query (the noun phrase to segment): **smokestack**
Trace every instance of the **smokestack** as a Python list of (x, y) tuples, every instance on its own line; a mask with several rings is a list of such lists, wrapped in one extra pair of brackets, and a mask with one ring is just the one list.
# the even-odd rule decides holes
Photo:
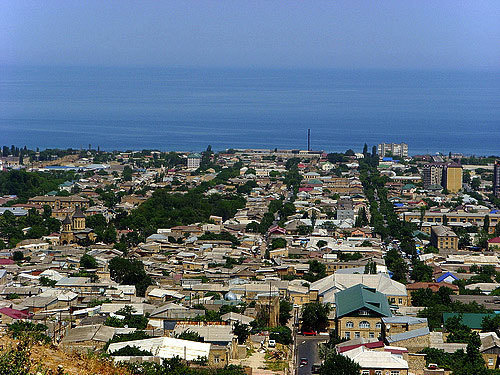
[(308, 129), (307, 138), (307, 151), (311, 151), (310, 144), (310, 129)]

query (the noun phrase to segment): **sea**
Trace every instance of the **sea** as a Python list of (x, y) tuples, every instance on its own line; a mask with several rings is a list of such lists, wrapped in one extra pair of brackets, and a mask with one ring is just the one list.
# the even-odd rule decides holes
[(0, 66), (0, 145), (13, 145), (32, 148), (92, 148), (104, 150), (140, 150), (144, 149), (202, 151), (210, 144), (215, 151), (230, 148), (307, 149), (307, 129), (311, 131), (311, 149), (337, 152), (349, 149), (360, 152), (366, 142), (369, 147), (384, 142), (407, 142), (410, 154), (450, 152), (472, 155), (500, 155), (500, 71), (434, 71), (251, 69), (125, 67), (38, 67)]

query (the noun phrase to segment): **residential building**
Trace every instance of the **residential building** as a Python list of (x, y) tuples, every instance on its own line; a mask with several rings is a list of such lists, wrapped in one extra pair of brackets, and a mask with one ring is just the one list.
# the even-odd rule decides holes
[(29, 199), (29, 203), (38, 205), (42, 206), (46, 205), (50, 206), (52, 210), (60, 210), (66, 208), (70, 208), (74, 210), (78, 207), (85, 209), (89, 207), (89, 200), (76, 195), (71, 196), (37, 196)]
[(494, 165), (493, 184), (493, 190), (494, 194), (496, 197), (500, 198), (500, 160), (496, 160)]
[(187, 158), (187, 165), (188, 169), (196, 169), (200, 167), (201, 161), (201, 155), (197, 153), (191, 153), (193, 154), (189, 154)]
[(452, 229), (446, 226), (441, 225), (437, 225), (432, 227), (431, 232), (431, 245), (440, 250), (458, 250), (458, 236), (454, 233)]
[(373, 350), (368, 349), (364, 346), (360, 346), (356, 348), (342, 353), (342, 354), (357, 363), (361, 368), (360, 375), (407, 375), (409, 366), (407, 361), (403, 357), (403, 353), (407, 352), (405, 348), (395, 348), (393, 347), (387, 348), (387, 351)]
[(392, 316), (386, 296), (372, 288), (367, 287), (361, 284), (352, 287), (336, 293), (335, 296), (336, 303), (335, 322), (337, 332), (339, 336), (347, 339), (356, 338), (378, 338), (381, 334), (382, 325), (381, 320), (382, 317), (390, 317)]
[[(494, 233), (495, 227), (500, 221), (500, 214), (496, 213), (459, 212), (438, 212), (426, 211), (423, 217), (423, 222), (432, 223), (444, 224), (444, 216), (447, 219), (448, 225), (452, 226), (456, 223), (470, 223), (479, 227), (483, 227), (485, 215), (488, 215), (490, 221), (489, 234)], [(405, 212), (401, 214), (405, 221), (410, 221), (419, 222), (421, 217), (420, 212)]]
[(456, 193), (462, 189), (462, 181), (463, 173), (462, 166), (458, 164), (449, 164), (444, 167), (443, 174), (443, 187), (447, 189), (451, 193)]
[(403, 158), (408, 156), (408, 145), (405, 143), (399, 143), (401, 144), (393, 143), (382, 143), (378, 145), (378, 155), (381, 157), (390, 156), (399, 157)]
[(423, 170), (422, 177), (424, 187), (428, 187), (433, 185), (437, 185), (442, 186), (443, 170), (444, 167), (443, 164), (435, 163), (430, 163), (423, 166)]

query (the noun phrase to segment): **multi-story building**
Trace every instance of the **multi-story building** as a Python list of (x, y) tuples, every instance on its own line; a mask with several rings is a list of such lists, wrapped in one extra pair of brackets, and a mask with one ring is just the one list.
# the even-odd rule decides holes
[(350, 198), (341, 198), (338, 200), (337, 207), (337, 220), (354, 219), (354, 211), (352, 201)]
[(381, 317), (392, 317), (388, 301), (385, 295), (372, 288), (367, 287), (361, 284), (352, 287), (336, 293), (335, 297), (336, 303), (336, 330), (339, 336), (346, 339), (367, 338), (376, 339), (380, 337), (382, 328)]
[(437, 225), (432, 227), (431, 232), (431, 245), (440, 250), (458, 250), (458, 236), (454, 233), (452, 229), (446, 226), (441, 225)]
[(494, 194), (496, 197), (500, 198), (500, 160), (496, 160), (494, 166), (493, 184), (493, 188)]
[(442, 186), (447, 189), (451, 193), (456, 193), (462, 189), (462, 183), (463, 171), (461, 165), (457, 164), (449, 164), (444, 167), (443, 174)]
[(395, 144), (397, 143), (382, 143), (378, 145), (378, 155), (381, 157), (387, 156), (388, 154), (392, 156), (399, 157), (407, 157), (408, 155), (408, 145), (405, 143)]
[(187, 156), (187, 167), (190, 169), (196, 169), (200, 167), (201, 161), (201, 155), (196, 153), (192, 153)]
[(438, 163), (431, 163), (424, 165), (423, 169), (422, 178), (424, 187), (428, 187), (432, 185), (442, 185), (443, 169), (443, 165)]
[[(490, 224), (489, 233), (493, 234), (496, 226), (500, 220), (500, 214), (494, 214), (462, 212), (446, 212), (448, 213), (425, 211), (423, 218), (423, 223), (436, 223), (439, 225), (443, 225), (447, 221), (448, 225), (453, 226), (462, 223), (470, 223), (479, 227), (483, 227), (485, 218), (488, 215)], [(405, 221), (410, 221), (419, 222), (422, 214), (418, 212), (405, 212), (401, 214)]]
[(425, 165), (424, 164), (422, 176), (424, 187), (428, 187), (432, 185), (439, 185), (447, 189), (450, 193), (455, 193), (462, 189), (462, 181), (463, 171), (461, 165), (454, 163), (430, 163)]
[(70, 196), (36, 196), (29, 199), (29, 203), (38, 205), (42, 206), (46, 205), (50, 206), (52, 210), (59, 210), (69, 208), (73, 211), (78, 207), (83, 210), (87, 209), (89, 206), (89, 199), (85, 198), (75, 195)]

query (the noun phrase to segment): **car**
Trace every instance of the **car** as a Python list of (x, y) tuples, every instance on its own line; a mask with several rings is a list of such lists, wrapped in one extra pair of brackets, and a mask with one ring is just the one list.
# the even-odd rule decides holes
[(272, 348), (274, 348), (276, 345), (276, 341), (272, 339), (270, 339), (268, 343), (268, 346)]
[(307, 365), (308, 363), (308, 359), (306, 358), (302, 358), (301, 357), (299, 366), (302, 367)]
[(316, 336), (317, 334), (317, 332), (313, 330), (305, 330), (307, 331), (302, 331), (302, 334), (306, 336)]

